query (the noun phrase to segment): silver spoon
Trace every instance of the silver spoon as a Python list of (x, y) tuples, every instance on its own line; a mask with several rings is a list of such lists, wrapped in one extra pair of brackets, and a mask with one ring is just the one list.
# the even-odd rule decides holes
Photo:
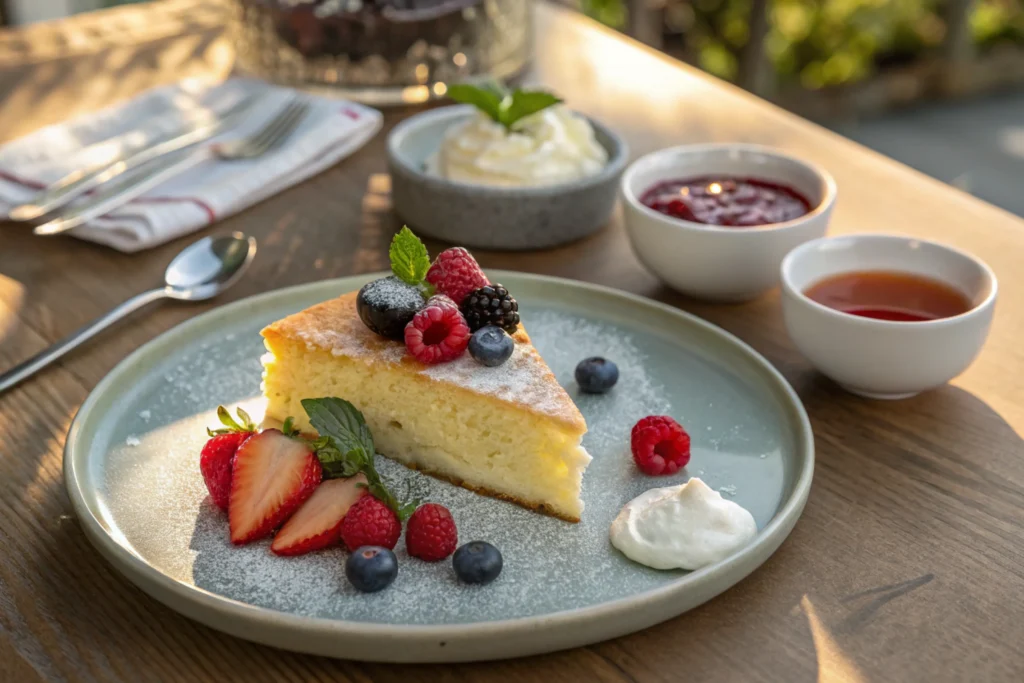
[(166, 269), (164, 286), (135, 296), (101, 317), (31, 358), (0, 375), (0, 394), (48, 365), (129, 314), (148, 304), (163, 298), (169, 298), (184, 301), (200, 301), (209, 299), (223, 292), (238, 280), (254, 258), (257, 246), (255, 238), (238, 233), (228, 236), (203, 238), (185, 248), (171, 262)]

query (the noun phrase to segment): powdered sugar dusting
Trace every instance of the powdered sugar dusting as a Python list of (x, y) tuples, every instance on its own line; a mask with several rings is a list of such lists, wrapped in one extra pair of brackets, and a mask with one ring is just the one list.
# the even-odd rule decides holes
[(484, 367), (467, 353), (453, 362), (434, 365), (424, 369), (421, 373), (436, 380), (450, 382), (466, 387), (483, 394), (492, 395), (502, 400), (513, 401), (540, 413), (548, 415), (564, 415), (569, 407), (563, 388), (546, 380), (550, 371), (537, 353), (529, 344), (516, 343), (512, 356), (502, 365), (495, 367)]
[[(198, 467), (198, 454), (219, 403), (241, 405), (257, 419), (263, 413), (259, 392), (261, 343), (257, 330), (282, 312), (274, 309), (230, 326), (235, 342), (225, 343), (225, 329), (211, 326), (198, 338), (181, 338), (166, 357), (153, 359), (150, 372), (119, 395), (92, 447), (107, 518), (138, 556), (177, 580), (249, 604), (299, 615), (370, 622), (425, 624), (486, 621), (531, 616), (593, 605), (643, 592), (678, 579), (684, 572), (658, 572), (632, 563), (610, 548), (608, 526), (624, 503), (651, 487), (679, 484), (697, 472), (714, 488), (735, 487), (735, 500), (749, 509), (762, 528), (776, 511), (786, 477), (782, 453), (792, 447), (765, 389), (744, 381), (688, 350), (686, 342), (584, 316), (545, 301), (520, 298), (523, 317), (534, 343), (589, 423), (584, 445), (595, 458), (585, 475), (582, 495), (586, 506), (580, 525), (569, 524), (432, 479), (378, 457), (378, 469), (400, 492), (409, 481), (421, 496), (452, 509), (462, 542), (479, 539), (494, 543), (504, 554), (504, 572), (493, 585), (469, 588), (456, 582), (449, 562), (430, 564), (409, 558), (399, 542), (399, 577), (390, 589), (370, 596), (356, 593), (343, 578), (344, 552), (338, 548), (294, 559), (272, 556), (267, 541), (236, 549), (229, 543), (226, 516), (209, 501)], [(647, 414), (672, 414), (691, 430), (694, 455), (689, 468), (672, 477), (652, 478), (638, 474), (629, 454), (628, 435), (633, 422)], [(617, 362), (621, 380), (609, 394), (597, 396), (578, 394), (572, 377), (577, 361), (598, 354)], [(466, 381), (500, 388), (499, 374), (483, 379), (466, 376)], [(141, 441), (134, 449), (126, 445), (129, 434)], [(144, 409), (152, 414), (148, 423), (138, 415)], [(450, 366), (436, 372), (467, 372)]]
[[(310, 350), (327, 349), (334, 355), (361, 359), (368, 363), (402, 364), (432, 379), (457, 384), (481, 393), (517, 403), (528, 410), (569, 422), (578, 421), (576, 408), (558, 385), (548, 381), (549, 371), (544, 361), (530, 344), (517, 342), (512, 357), (501, 366), (490, 368), (482, 366), (466, 353), (454, 361), (429, 366), (413, 361), (404, 344), (383, 339), (366, 328), (355, 313), (355, 295), (347, 295), (318, 305), (275, 324), (277, 334), (302, 340)], [(535, 333), (535, 321), (525, 321), (525, 325), (532, 338)]]

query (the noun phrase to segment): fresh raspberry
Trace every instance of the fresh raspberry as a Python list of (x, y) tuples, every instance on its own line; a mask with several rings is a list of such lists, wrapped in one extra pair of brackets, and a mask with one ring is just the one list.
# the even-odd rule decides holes
[(395, 513), (384, 503), (372, 495), (365, 495), (350, 508), (342, 522), (340, 534), (344, 543), (351, 552), (363, 546), (378, 546), (394, 549), (401, 534), (401, 524)]
[(471, 332), (462, 314), (451, 299), (446, 296), (440, 295), (431, 298), (423, 309), (416, 313), (412, 320), (405, 328), (405, 343), (412, 356), (423, 363), (430, 364), (452, 361), (464, 353), (469, 343)]
[(418, 507), (408, 520), (406, 531), (406, 544), (409, 555), (430, 562), (440, 561), (451, 555), (457, 547), (457, 531), (451, 513), (443, 506), (431, 502)]
[(631, 448), (634, 460), (640, 470), (649, 475), (671, 475), (687, 465), (690, 459), (690, 436), (673, 418), (666, 416), (647, 416), (635, 424), (631, 433)]
[(467, 294), (490, 283), (472, 255), (465, 249), (461, 247), (454, 247), (440, 253), (436, 258), (427, 273), (426, 280), (435, 286), (439, 292), (451, 298), (460, 307)]
[(227, 511), (229, 506), (233, 463), (238, 448), (251, 436), (251, 432), (234, 432), (216, 435), (209, 439), (201, 450), (200, 459), (200, 469), (212, 500), (222, 510)]

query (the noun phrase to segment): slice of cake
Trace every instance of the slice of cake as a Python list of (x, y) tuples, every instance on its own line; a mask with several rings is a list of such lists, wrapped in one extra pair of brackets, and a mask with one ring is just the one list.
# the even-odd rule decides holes
[(263, 357), (267, 416), (280, 421), (292, 416), (298, 429), (312, 432), (301, 399), (336, 396), (350, 401), (364, 416), (380, 453), (411, 467), (483, 494), (511, 501), (539, 512), (577, 523), (584, 507), (580, 497), (582, 474), (592, 458), (580, 444), (587, 424), (538, 353), (520, 324), (511, 335), (515, 345), (511, 357), (499, 367), (486, 367), (466, 353), (452, 361), (428, 366), (410, 356), (403, 342), (392, 341), (371, 331), (357, 315), (356, 292), (314, 306), (270, 325), (262, 331), (269, 354)]

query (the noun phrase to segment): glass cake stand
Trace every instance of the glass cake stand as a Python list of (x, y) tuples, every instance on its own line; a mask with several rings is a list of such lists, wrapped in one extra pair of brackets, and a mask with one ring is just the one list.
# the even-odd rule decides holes
[(228, 0), (234, 9), (229, 33), (237, 51), (239, 71), (277, 83), (317, 90), (325, 89), (372, 106), (422, 102), (444, 96), (448, 83), (489, 79), (512, 79), (524, 69), (530, 59), (531, 10), (528, 0)]

